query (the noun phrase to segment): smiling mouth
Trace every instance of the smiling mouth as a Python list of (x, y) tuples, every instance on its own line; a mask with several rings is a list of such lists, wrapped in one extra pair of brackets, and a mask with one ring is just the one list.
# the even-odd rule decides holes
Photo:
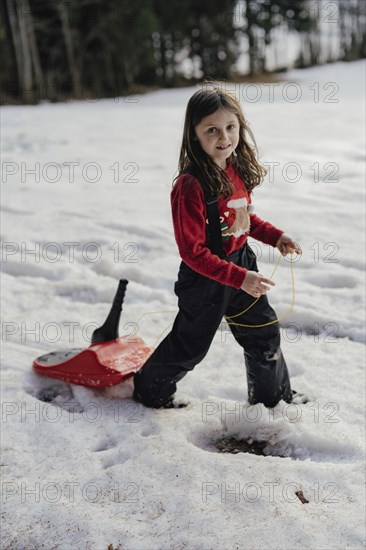
[(218, 146), (217, 149), (221, 150), (225, 150), (230, 147), (231, 144), (230, 144), (226, 146)]

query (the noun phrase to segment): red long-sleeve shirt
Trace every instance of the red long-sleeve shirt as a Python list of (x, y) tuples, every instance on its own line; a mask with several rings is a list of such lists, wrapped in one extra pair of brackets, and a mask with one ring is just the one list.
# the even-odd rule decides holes
[[(182, 174), (178, 178), (171, 192), (171, 199), (172, 215), (175, 237), (182, 260), (195, 271), (216, 281), (239, 289), (244, 281), (247, 270), (212, 253), (208, 247), (206, 232), (207, 215), (203, 189), (195, 177), (188, 186), (183, 184), (187, 178), (192, 179), (190, 174)], [(235, 189), (234, 193), (226, 199), (220, 194), (218, 204), (224, 252), (227, 255), (241, 248), (247, 240), (248, 235), (263, 243), (275, 246), (283, 231), (277, 228), (250, 212), (251, 198), (245, 187), (244, 183), (230, 162), (225, 171), (228, 177), (233, 181)]]

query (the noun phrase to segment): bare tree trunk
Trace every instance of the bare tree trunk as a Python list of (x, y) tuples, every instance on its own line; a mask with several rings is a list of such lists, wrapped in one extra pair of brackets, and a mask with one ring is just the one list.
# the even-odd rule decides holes
[(68, 10), (63, 1), (61, 0), (57, 5), (57, 7), (62, 26), (63, 35), (64, 37), (68, 61), (69, 67), (72, 79), (74, 90), (76, 90), (81, 83), (80, 72), (78, 64), (76, 60), (72, 35), (69, 18)]
[(20, 92), (22, 99), (24, 99), (25, 93), (25, 86), (23, 74), (23, 64), (24, 66), (22, 47), (19, 28), (15, 10), (15, 6), (13, 0), (7, 0), (6, 4), (7, 8), (12, 38), (15, 54)]
[(347, 8), (343, 1), (344, 0), (339, 0), (339, 16), (340, 38), (340, 60), (348, 60), (349, 42), (349, 31), (347, 28)]
[(249, 47), (249, 68), (250, 66), (249, 74), (252, 75), (256, 74), (257, 70), (256, 69), (256, 58), (257, 52), (256, 43), (256, 39), (254, 31), (254, 17), (252, 13), (250, 1), (246, 0), (246, 12), (247, 28), (246, 32), (248, 37)]
[[(278, 27), (278, 38), (274, 44), (275, 62), (275, 66), (276, 70), (283, 69), (284, 65), (288, 66), (288, 58), (285, 65), (282, 57), (284, 48), (283, 49), (283, 45), (288, 38), (287, 31), (288, 33), (288, 26), (283, 23)], [(299, 57), (301, 60), (302, 50), (302, 33), (300, 33), (300, 52)]]
[(356, 40), (356, 52), (355, 50), (356, 59), (363, 58), (363, 48), (365, 37), (365, 31), (366, 33), (365, 24), (365, 14), (366, 16), (365, 4), (363, 0), (362, 1), (362, 5), (360, 1), (361, 0), (357, 0), (354, 9), (354, 17), (353, 32), (355, 36)]
[[(33, 80), (32, 61), (30, 52), (30, 48), (28, 35), (27, 22), (27, 17), (25, 13), (25, 7), (21, 0), (16, 0), (17, 16), (19, 27), (21, 47), (22, 51), (23, 67), (23, 75), (24, 89), (25, 93), (31, 93), (33, 89)], [(23, 9), (24, 13), (21, 13)]]
[(300, 50), (297, 63), (297, 67), (301, 68), (305, 68), (308, 65), (306, 51), (306, 44), (305, 33), (300, 31)]
[(365, 58), (366, 56), (366, 28), (364, 23), (363, 23), (366, 19), (366, 5), (364, 1), (365, 0), (360, 0), (359, 7), (359, 11), (358, 24), (359, 22), (358, 34), (360, 38), (360, 47), (359, 54), (361, 58)]
[(317, 28), (316, 30), (309, 33), (308, 39), (308, 43), (310, 55), (310, 64), (313, 66), (319, 64), (320, 51), (320, 47), (319, 32)]
[(44, 81), (37, 44), (34, 29), (33, 20), (28, 0), (22, 0), (24, 6), (25, 12), (25, 20), (29, 41), (31, 59), (33, 64), (34, 74), (38, 90), (43, 91)]
[(325, 55), (324, 53), (325, 62), (329, 63), (330, 62), (334, 61), (333, 54), (334, 30), (334, 24), (330, 24), (328, 29), (327, 35), (327, 41), (325, 45)]
[(127, 56), (123, 53), (122, 59), (123, 73), (123, 87), (127, 86), (127, 89), (130, 89), (134, 84), (134, 63), (133, 58), (131, 61), (131, 56)]

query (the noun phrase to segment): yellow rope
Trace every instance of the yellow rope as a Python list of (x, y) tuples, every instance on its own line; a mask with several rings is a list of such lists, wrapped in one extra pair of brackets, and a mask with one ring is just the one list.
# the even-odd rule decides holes
[[(272, 321), (263, 324), (257, 325), (247, 325), (239, 323), (231, 322), (226, 323), (230, 325), (241, 326), (247, 328), (261, 328), (279, 322), (286, 317), (293, 311), (295, 300), (294, 274), (293, 271), (293, 259), (292, 257), (293, 253), (291, 253), (290, 263), (290, 267), (292, 282), (292, 302), (290, 307), (288, 311), (278, 318)], [(260, 295), (257, 299), (244, 310), (241, 312), (232, 316), (225, 316), (225, 319), (231, 319), (242, 315), (248, 311), (261, 297)], [(274, 270), (269, 279), (271, 279), (276, 271), (282, 256), (280, 255)]]
[[(161, 313), (177, 313), (177, 312), (176, 308), (175, 310), (164, 310), (149, 312), (147, 312), (141, 315), (138, 319), (136, 323), (138, 326), (139, 321), (146, 315), (151, 315)], [(165, 327), (161, 333), (160, 333), (153, 346), (151, 346), (155, 348), (157, 345), (157, 343), (162, 335), (166, 330), (172, 326), (172, 323), (171, 323), (166, 327)]]
[[(293, 310), (295, 302), (295, 288), (294, 283), (293, 260), (293, 253), (290, 253), (291, 256), (290, 261), (290, 267), (292, 283), (292, 300), (291, 305), (288, 311), (278, 318), (272, 321), (263, 324), (257, 325), (249, 325), (227, 321), (227, 319), (232, 319), (241, 316), (254, 306), (261, 297), (256, 298), (248, 307), (241, 312), (237, 314), (230, 316), (225, 316), (226, 321), (228, 325), (232, 325), (239, 326), (247, 328), (260, 328), (274, 324), (279, 322), (290, 314)], [(178, 311), (176, 310), (162, 310), (150, 312), (146, 312), (139, 317), (136, 323), (138, 324), (141, 319), (145, 316), (150, 315), (161, 313), (175, 313)], [(172, 326), (171, 322), (167, 327), (165, 327), (156, 340), (153, 347), (156, 347), (157, 343), (161, 337), (164, 332)], [(269, 279), (271, 280), (277, 269), (282, 256), (280, 255), (275, 267)]]
[(172, 323), (171, 323), (166, 327), (165, 327), (156, 340), (153, 347), (156, 347), (157, 345), (157, 343), (164, 332), (172, 326)]
[(137, 325), (141, 319), (146, 315), (151, 315), (161, 313), (175, 313), (177, 312), (176, 308), (175, 310), (162, 310), (150, 312), (147, 312), (141, 315), (136, 322)]

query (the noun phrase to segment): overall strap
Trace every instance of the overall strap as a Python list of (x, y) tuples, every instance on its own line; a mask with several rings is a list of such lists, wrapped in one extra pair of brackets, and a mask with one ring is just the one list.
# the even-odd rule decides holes
[(210, 195), (205, 192), (205, 200), (207, 212), (208, 222), (207, 232), (208, 236), (209, 247), (212, 253), (215, 254), (221, 258), (223, 258), (225, 255), (223, 248), (219, 214), (218, 207), (218, 197)]
[(218, 195), (213, 195), (208, 191), (206, 187), (195, 174), (193, 168), (188, 168), (183, 171), (189, 174), (196, 178), (203, 190), (207, 213), (208, 225), (207, 223), (206, 231), (209, 247), (212, 253), (223, 259), (225, 255), (223, 247), (219, 213), (218, 208)]

